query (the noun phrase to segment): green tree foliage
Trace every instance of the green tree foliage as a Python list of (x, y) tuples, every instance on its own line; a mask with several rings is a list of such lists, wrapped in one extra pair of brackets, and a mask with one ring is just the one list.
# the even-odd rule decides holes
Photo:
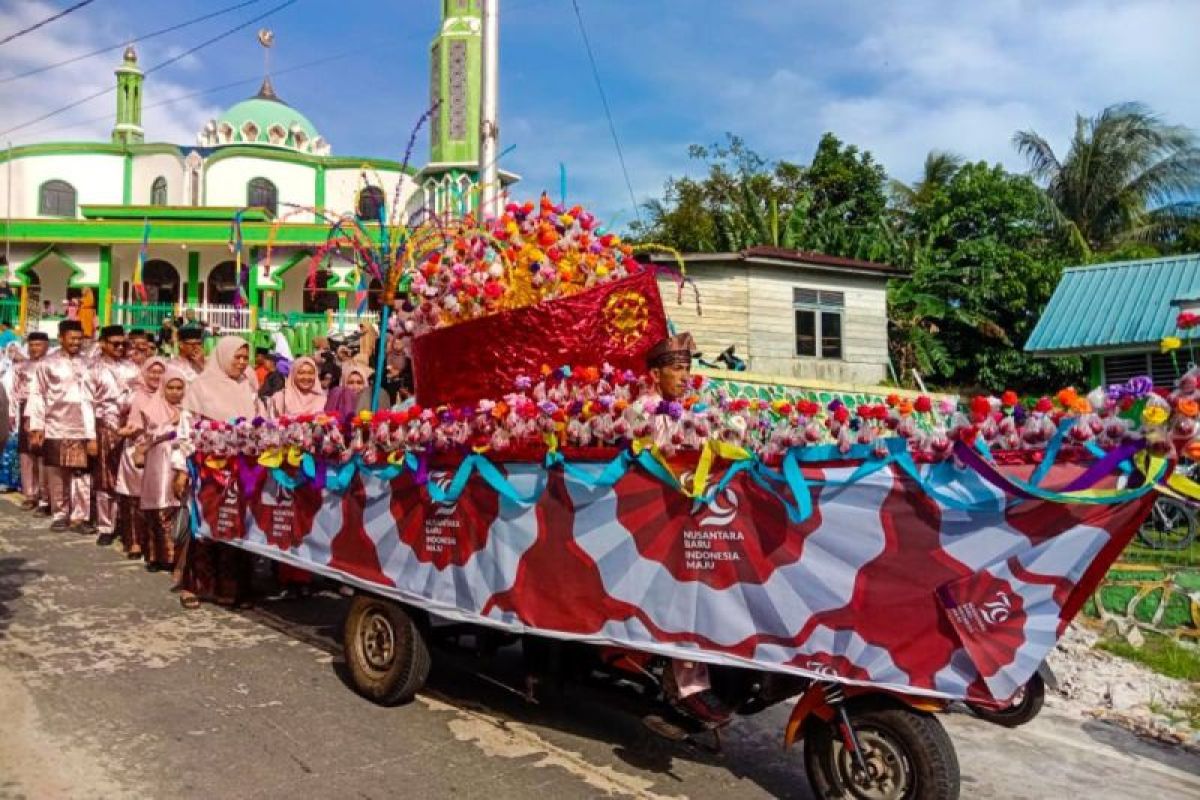
[(666, 183), (664, 198), (646, 204), (647, 222), (631, 226), (634, 239), (671, 246), (685, 252), (739, 251), (757, 245), (770, 245), (864, 259), (890, 261), (899, 245), (883, 213), (887, 203), (885, 171), (870, 156), (842, 143), (831, 134), (824, 135), (811, 164), (806, 167), (788, 161), (769, 162), (746, 146), (741, 138), (728, 134), (724, 143), (706, 147), (694, 145), (689, 150), (690, 157), (707, 165), (705, 178), (672, 178)]
[(909, 366), (922, 366), (958, 385), (992, 389), (1048, 386), (1079, 377), (1080, 364), (1075, 360), (1048, 361), (1029, 357), (1021, 349), (1057, 283), (1066, 259), (1053, 217), (1043, 201), (1043, 195), (1028, 177), (1010, 174), (1000, 167), (981, 162), (961, 165), (944, 184), (928, 191), (922, 202), (913, 208), (907, 223), (913, 233), (923, 237), (908, 285), (894, 287), (891, 294), (892, 329), (899, 334), (915, 319), (926, 332), (935, 329), (944, 354), (907, 356), (900, 348), (921, 344), (922, 332), (910, 343), (902, 336), (894, 336), (893, 352)]
[(1066, 155), (1060, 158), (1045, 139), (1032, 130), (1015, 133), (1013, 143), (1028, 159), (1033, 177), (1043, 183), (1052, 206), (1074, 246), (1085, 256), (1113, 249), (1134, 240), (1170, 246), (1173, 234), (1196, 217), (1192, 205), (1180, 202), (1193, 196), (1200, 187), (1200, 149), (1195, 133), (1184, 127), (1167, 124), (1139, 103), (1112, 105), (1093, 118), (1076, 117), (1075, 132)]
[(1077, 117), (1075, 137), (1061, 160), (1043, 138), (1030, 131), (1018, 132), (1013, 142), (1031, 163), (1030, 176), (1016, 175), (986, 163), (967, 163), (957, 154), (935, 151), (928, 155), (921, 178), (911, 185), (890, 180), (872, 155), (825, 133), (810, 164), (767, 161), (734, 135), (711, 147), (692, 146), (688, 154), (707, 168), (702, 178), (672, 178), (661, 199), (647, 204), (647, 222), (633, 227), (633, 238), (668, 245), (686, 252), (736, 251), (757, 245), (769, 245), (892, 264), (909, 269), (912, 279), (894, 281), (888, 295), (889, 341), (894, 368), (906, 378), (915, 370), (933, 382), (965, 388), (1043, 390), (1083, 379), (1081, 359), (1033, 359), (1021, 350), (1059, 280), (1063, 266), (1088, 261), (1146, 258), (1166, 252), (1200, 252), (1200, 149), (1191, 130), (1166, 124), (1139, 104), (1110, 106), (1094, 118)]

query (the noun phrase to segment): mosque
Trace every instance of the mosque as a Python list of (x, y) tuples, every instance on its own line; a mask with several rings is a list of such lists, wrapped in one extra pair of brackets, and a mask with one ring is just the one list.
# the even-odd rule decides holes
[[(256, 95), (237, 103), (201, 127), (195, 144), (147, 143), (141, 117), (146, 85), (135, 48), (129, 46), (115, 72), (117, 103), (111, 141), (38, 143), (0, 151), (0, 200), (5, 200), (5, 255), (10, 297), (0, 300), (0, 317), (33, 328), (51, 326), (68, 300), (92, 296), (101, 319), (144, 325), (188, 308), (225, 329), (245, 328), (247, 315), (235, 306), (238, 268), (229, 242), (236, 218), (250, 268), (241, 292), (266, 320), (273, 314), (355, 312), (354, 265), (333, 259), (317, 273), (318, 290), (306, 288), (311, 254), (325, 242), (330, 227), (315, 210), (377, 219), (381, 205), (413, 213), (424, 206), (440, 213), (469, 202), (477, 178), (482, 17), (479, 0), (443, 0), (441, 28), (431, 44), (430, 161), (420, 169), (382, 158), (338, 154), (307, 115), (288, 104), (267, 75)], [(376, 282), (368, 293), (368, 305), (377, 307), (381, 288)], [(271, 244), (269, 272), (261, 265)], [(134, 286), (138, 265), (142, 284)], [(517, 176), (503, 174), (506, 185)]]

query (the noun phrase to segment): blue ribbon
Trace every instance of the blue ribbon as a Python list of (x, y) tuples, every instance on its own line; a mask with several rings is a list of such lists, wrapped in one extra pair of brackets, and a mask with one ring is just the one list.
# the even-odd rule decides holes
[[(191, 523), (191, 537), (197, 539), (201, 521), (198, 505), (198, 495), (200, 484), (198, 467), (194, 459), (189, 458), (186, 463), (190, 482), (190, 488), (188, 500), (188, 506)], [(230, 476), (231, 480), (235, 478)]]

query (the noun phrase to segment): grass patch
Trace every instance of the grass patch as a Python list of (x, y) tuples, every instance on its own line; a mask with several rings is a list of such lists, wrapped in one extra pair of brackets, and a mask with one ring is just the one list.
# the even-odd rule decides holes
[[(1191, 682), (1200, 682), (1200, 651), (1182, 645), (1167, 637), (1147, 632), (1145, 636), (1145, 645), (1141, 648), (1135, 648), (1124, 640), (1108, 638), (1102, 639), (1096, 644), (1097, 648), (1134, 662), (1141, 663), (1159, 674)], [(1200, 708), (1195, 708), (1194, 712), (1200, 712)]]
[(1144, 545), (1135, 537), (1122, 553), (1121, 560), (1126, 562), (1167, 566), (1172, 567), (1200, 567), (1200, 539), (1192, 543), (1188, 548), (1181, 550), (1162, 550), (1149, 548)]
[(1096, 648), (1146, 666), (1159, 674), (1192, 682), (1191, 698), (1174, 708), (1167, 708), (1155, 703), (1149, 705), (1152, 712), (1166, 717), (1174, 724), (1185, 722), (1194, 730), (1200, 730), (1200, 649), (1183, 646), (1168, 637), (1147, 632), (1145, 645), (1141, 648), (1135, 648), (1122, 639), (1105, 638), (1096, 643)]

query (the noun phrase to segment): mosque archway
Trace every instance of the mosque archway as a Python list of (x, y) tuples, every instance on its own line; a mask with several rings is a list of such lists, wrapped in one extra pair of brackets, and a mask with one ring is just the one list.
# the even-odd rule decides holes
[(232, 260), (219, 263), (210, 272), (206, 282), (207, 290), (207, 303), (214, 305), (233, 305), (237, 292), (237, 284), (236, 263)]
[(178, 270), (170, 263), (164, 260), (155, 259), (146, 262), (143, 268), (142, 280), (147, 294), (147, 302), (159, 304), (174, 304), (179, 302), (180, 296), (180, 276)]

